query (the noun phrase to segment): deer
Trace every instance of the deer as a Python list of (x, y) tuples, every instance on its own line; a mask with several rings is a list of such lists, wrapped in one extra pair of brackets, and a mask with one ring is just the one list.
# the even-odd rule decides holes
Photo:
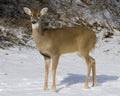
[(42, 23), (41, 19), (43, 15), (47, 14), (49, 8), (45, 7), (40, 10), (32, 10), (26, 7), (25, 7), (23, 8), (25, 13), (30, 16), (31, 20), (32, 34), (34, 40), (36, 44), (37, 49), (44, 58), (45, 64), (45, 75), (44, 86), (44, 90), (47, 90), (48, 88), (48, 79), (50, 63), (50, 60), (52, 60), (52, 91), (55, 92), (56, 92), (56, 73), (59, 60), (60, 56), (63, 54), (72, 53), (76, 52), (80, 54), (80, 58), (82, 56), (84, 59), (86, 63), (87, 67), (87, 73), (84, 87), (87, 88), (89, 87), (88, 81), (89, 82), (91, 72), (92, 70), (92, 86), (96, 86), (96, 66), (95, 59), (89, 55), (90, 51), (95, 48), (96, 40), (96, 36), (95, 32), (91, 29), (87, 27), (82, 25), (72, 27), (54, 28), (56, 29), (50, 28), (52, 29), (43, 30)]

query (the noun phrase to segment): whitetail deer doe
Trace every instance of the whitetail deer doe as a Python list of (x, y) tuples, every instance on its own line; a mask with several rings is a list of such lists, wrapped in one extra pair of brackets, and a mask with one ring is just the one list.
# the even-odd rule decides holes
[(44, 8), (40, 11), (31, 11), (29, 8), (25, 7), (24, 8), (25, 13), (29, 15), (31, 19), (32, 29), (32, 34), (38, 49), (40, 53), (44, 56), (45, 62), (45, 74), (44, 89), (45, 91), (48, 87), (48, 75), (49, 71), (50, 59), (52, 59), (52, 74), (53, 78), (52, 89), (54, 91), (56, 91), (56, 71), (58, 63), (59, 58), (61, 54), (75, 52), (79, 52), (82, 57), (84, 57), (85, 60), (87, 64), (87, 74), (85, 84), (85, 88), (88, 88), (88, 84), (90, 76), (90, 73), (92, 69), (93, 86), (97, 85), (96, 84), (96, 75), (95, 60), (90, 56), (89, 55), (89, 51), (90, 53), (91, 49), (95, 47), (96, 40), (96, 36), (94, 32), (88, 28), (84, 26), (69, 27), (61, 28), (52, 29), (44, 30), (42, 28), (41, 21), (41, 17), (47, 13), (48, 8)]

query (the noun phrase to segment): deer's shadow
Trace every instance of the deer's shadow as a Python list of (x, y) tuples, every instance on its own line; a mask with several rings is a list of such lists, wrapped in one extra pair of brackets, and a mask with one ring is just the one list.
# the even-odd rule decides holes
[[(68, 73), (68, 76), (61, 81), (58, 85), (58, 86), (61, 85), (65, 85), (66, 87), (79, 83), (85, 83), (86, 76), (85, 75), (75, 74)], [(104, 75), (98, 75), (96, 76), (97, 82), (97, 86), (101, 86), (103, 82), (104, 83), (109, 81), (113, 81), (119, 79), (119, 77), (118, 76)], [(92, 82), (92, 77), (90, 77), (90, 81), (88, 82)], [(59, 91), (63, 88), (61, 88), (56, 91)]]

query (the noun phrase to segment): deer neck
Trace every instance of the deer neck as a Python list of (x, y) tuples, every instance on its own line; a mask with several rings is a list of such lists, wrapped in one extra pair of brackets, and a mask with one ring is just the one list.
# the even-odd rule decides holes
[(43, 41), (44, 35), (43, 37), (43, 32), (41, 24), (39, 24), (35, 26), (33, 24), (32, 27), (32, 35), (34, 39), (34, 41), (35, 41), (37, 46), (41, 45)]
[(42, 26), (41, 19), (40, 22), (38, 22), (34, 24), (32, 24), (32, 29), (33, 33), (39, 33), (42, 37), (43, 33)]

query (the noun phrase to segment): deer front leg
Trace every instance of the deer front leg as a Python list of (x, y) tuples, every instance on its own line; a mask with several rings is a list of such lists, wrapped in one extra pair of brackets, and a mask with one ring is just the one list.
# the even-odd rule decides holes
[(44, 90), (47, 90), (48, 88), (48, 78), (49, 70), (50, 62), (50, 58), (45, 56), (44, 55), (45, 63), (45, 77), (44, 86)]
[(52, 89), (54, 91), (56, 91), (56, 72), (58, 63), (59, 57), (60, 56), (55, 56), (57, 57), (53, 57), (52, 60), (52, 74), (53, 78)]

